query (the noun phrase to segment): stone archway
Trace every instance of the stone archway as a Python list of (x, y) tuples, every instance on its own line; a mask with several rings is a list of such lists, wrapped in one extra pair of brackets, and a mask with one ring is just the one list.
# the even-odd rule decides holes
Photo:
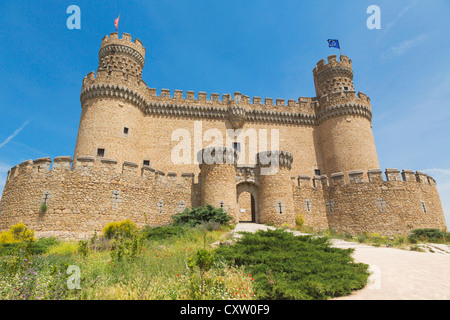
[[(249, 222), (258, 223), (259, 221), (258, 187), (256, 184), (249, 182), (242, 182), (237, 185), (237, 194), (238, 218), (239, 222)], [(244, 196), (248, 193), (248, 197)], [(250, 212), (246, 211), (250, 209)]]

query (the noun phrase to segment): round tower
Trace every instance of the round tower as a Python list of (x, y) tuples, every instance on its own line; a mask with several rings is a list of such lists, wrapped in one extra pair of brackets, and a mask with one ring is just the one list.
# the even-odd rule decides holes
[(279, 226), (286, 223), (292, 228), (295, 224), (295, 216), (293, 198), (293, 186), (290, 173), (293, 157), (291, 153), (283, 151), (268, 151), (257, 154), (257, 162), (259, 170), (259, 223), (265, 224), (269, 223)]
[(102, 40), (101, 47), (99, 53), (99, 63), (97, 72), (100, 73), (104, 72), (109, 76), (114, 78), (130, 80), (130, 82), (135, 82), (142, 77), (142, 73), (145, 62), (145, 53), (146, 51), (139, 39), (137, 39), (133, 42), (130, 34), (124, 33), (122, 39), (119, 39), (119, 34), (116, 32), (104, 37)]
[(354, 170), (366, 170), (379, 168), (379, 164), (374, 141), (371, 122), (372, 116), (370, 101), (368, 97), (360, 92), (356, 94), (354, 90), (353, 78), (352, 61), (341, 54), (340, 61), (333, 55), (328, 57), (328, 64), (322, 59), (313, 70), (316, 93), (319, 104), (316, 115), (317, 119), (323, 158), (324, 173), (329, 176), (333, 173), (340, 172), (348, 172)]
[(201, 150), (198, 154), (197, 159), (200, 164), (201, 194), (201, 205), (209, 204), (218, 208), (222, 208), (236, 220), (237, 218), (237, 203), (236, 182), (237, 150), (227, 147), (212, 147)]
[(145, 59), (145, 49), (139, 39), (132, 40), (131, 35), (124, 33), (121, 39), (118, 33), (112, 33), (108, 36), (105, 36), (102, 40), (99, 53), (99, 62), (97, 73), (91, 72), (84, 79), (80, 97), (82, 110), (74, 157), (86, 156), (106, 157), (116, 159), (119, 163), (130, 161), (142, 165), (139, 152), (139, 147), (141, 132), (142, 106), (138, 104), (143, 102), (142, 96), (145, 85), (141, 80)]

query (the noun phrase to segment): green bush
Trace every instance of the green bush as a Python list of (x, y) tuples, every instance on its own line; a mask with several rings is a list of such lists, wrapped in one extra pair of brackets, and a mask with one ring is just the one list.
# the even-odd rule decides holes
[(447, 241), (450, 239), (450, 235), (447, 233), (438, 229), (430, 228), (426, 228), (424, 229), (418, 229), (412, 230), (410, 234), (408, 236), (408, 240), (412, 243), (423, 242), (442, 243)]
[(48, 238), (41, 238), (34, 242), (23, 242), (7, 243), (0, 245), (0, 255), (17, 255), (20, 249), (26, 248), (29, 253), (35, 255), (43, 254), (47, 253), (51, 246), (60, 243), (55, 237), (50, 237)]
[(221, 257), (224, 262), (244, 266), (254, 279), (257, 298), (264, 300), (270, 299), (279, 300), (292, 299), (297, 300), (326, 299), (350, 294), (354, 290), (362, 289), (366, 285), (369, 274), (367, 273), (368, 265), (354, 262), (351, 256), (352, 249), (331, 248), (326, 238), (314, 238), (310, 236), (295, 236), (291, 233), (279, 230), (259, 231), (255, 233), (246, 233), (235, 245), (227, 247), (220, 247), (214, 252), (217, 258)]
[(156, 227), (144, 226), (141, 231), (143, 238), (157, 241), (172, 238), (177, 238), (183, 235), (186, 231), (185, 227), (179, 226), (158, 226)]
[(172, 218), (176, 226), (184, 225), (192, 227), (202, 224), (206, 222), (216, 222), (222, 225), (227, 223), (233, 218), (225, 212), (222, 208), (216, 208), (212, 205), (206, 204), (205, 206), (192, 209), (186, 208), (183, 212), (175, 214)]
[(133, 234), (137, 232), (138, 228), (134, 222), (130, 220), (126, 220), (118, 222), (116, 221), (109, 223), (104, 227), (103, 232), (104, 237), (108, 239), (116, 238), (121, 237), (127, 238), (131, 238)]

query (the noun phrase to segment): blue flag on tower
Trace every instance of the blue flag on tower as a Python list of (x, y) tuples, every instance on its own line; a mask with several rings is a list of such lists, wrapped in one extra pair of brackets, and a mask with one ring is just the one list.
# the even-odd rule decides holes
[(335, 39), (329, 39), (327, 40), (330, 48), (331, 47), (332, 47), (340, 49), (339, 40)]

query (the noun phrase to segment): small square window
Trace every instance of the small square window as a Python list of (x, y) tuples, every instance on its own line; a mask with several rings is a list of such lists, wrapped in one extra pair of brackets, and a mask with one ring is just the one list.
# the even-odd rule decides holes
[(144, 166), (150, 166), (150, 161), (148, 160), (144, 160), (143, 163)]
[(125, 127), (124, 126), (123, 132), (124, 134), (128, 134), (129, 132), (129, 128)]
[(100, 148), (98, 149), (97, 150), (97, 156), (102, 157), (104, 157), (105, 153), (105, 149)]
[(319, 169), (315, 169), (314, 172), (316, 176), (320, 176), (321, 174), (320, 170)]

